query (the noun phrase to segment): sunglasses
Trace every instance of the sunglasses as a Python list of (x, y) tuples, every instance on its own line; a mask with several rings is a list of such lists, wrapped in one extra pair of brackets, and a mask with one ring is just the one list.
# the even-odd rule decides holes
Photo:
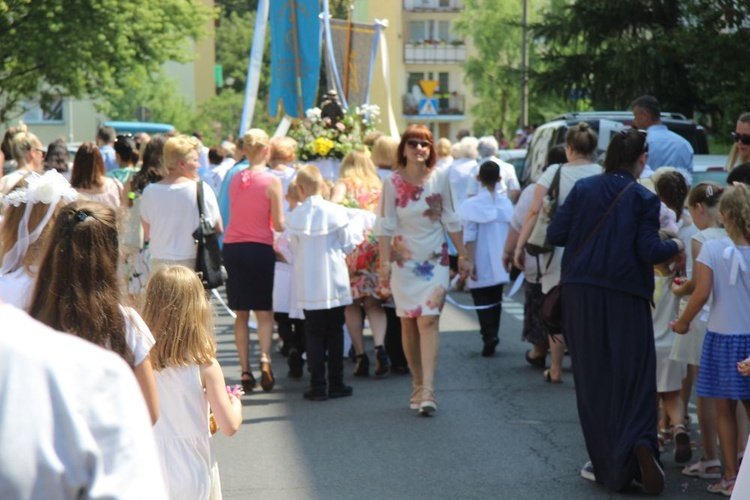
[(36, 148), (32, 148), (35, 150), (41, 153), (42, 157), (42, 159), (45, 159), (46, 157), (46, 151), (44, 149)]
[(750, 136), (743, 134), (737, 134), (736, 132), (732, 132), (731, 135), (732, 138), (735, 143), (738, 142), (742, 143), (744, 145), (750, 145)]
[(427, 141), (421, 141), (412, 139), (407, 141), (407, 145), (412, 148), (416, 148), (419, 146), (423, 148), (428, 148), (431, 146), (431, 142)]

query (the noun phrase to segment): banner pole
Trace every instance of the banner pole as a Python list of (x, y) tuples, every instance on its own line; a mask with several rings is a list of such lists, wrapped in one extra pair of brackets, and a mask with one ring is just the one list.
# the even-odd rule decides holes
[(268, 23), (269, 13), (269, 0), (259, 0), (256, 16), (256, 20), (247, 74), (245, 98), (239, 132), (239, 137), (243, 137), (245, 132), (251, 125), (258, 94), (265, 41), (266, 28)]
[(301, 67), (299, 49), (297, 14), (297, 6), (295, 0), (290, 0), (291, 14), (291, 20), (293, 27), (292, 31), (294, 48), (296, 82), (297, 86), (298, 104), (298, 114), (297, 118), (302, 119), (304, 116), (301, 77)]

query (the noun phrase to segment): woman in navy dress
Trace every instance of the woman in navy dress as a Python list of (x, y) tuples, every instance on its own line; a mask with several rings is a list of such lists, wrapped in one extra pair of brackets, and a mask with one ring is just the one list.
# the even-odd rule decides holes
[[(659, 199), (636, 181), (643, 170), (647, 160), (646, 134), (632, 128), (616, 134), (610, 142), (604, 162), (605, 173), (579, 180), (547, 229), (549, 241), (556, 246), (565, 246), (562, 263), (562, 299), (563, 327), (571, 356), (579, 416), (590, 460), (581, 475), (590, 478), (592, 471), (596, 481), (615, 491), (623, 490), (634, 480), (641, 482), (648, 493), (657, 494), (664, 489), (664, 474), (658, 461), (655, 353), (650, 305), (654, 289), (653, 265), (665, 261), (684, 249), (684, 245), (677, 239), (661, 241), (658, 234)], [(603, 216), (604, 222), (587, 243), (587, 240)], [(621, 192), (621, 196), (608, 215), (604, 215)]]

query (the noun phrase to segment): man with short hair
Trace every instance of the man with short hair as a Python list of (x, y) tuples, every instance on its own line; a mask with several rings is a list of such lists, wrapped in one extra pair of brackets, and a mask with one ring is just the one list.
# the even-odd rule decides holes
[(663, 166), (671, 166), (689, 173), (693, 173), (693, 158), (694, 152), (690, 143), (680, 135), (671, 131), (661, 123), (661, 107), (659, 101), (654, 97), (647, 94), (636, 99), (631, 106), (634, 116), (633, 127), (647, 131), (648, 156), (647, 161), (649, 167), (654, 170)]
[(116, 131), (111, 127), (107, 126), (103, 126), (98, 129), (96, 139), (96, 143), (99, 148), (103, 158), (106, 172), (118, 169), (119, 166), (116, 160), (116, 154), (113, 146), (116, 138)]

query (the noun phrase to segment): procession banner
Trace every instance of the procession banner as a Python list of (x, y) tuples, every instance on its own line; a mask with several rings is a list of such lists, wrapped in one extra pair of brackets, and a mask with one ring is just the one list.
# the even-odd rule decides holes
[(346, 100), (349, 106), (358, 106), (367, 103), (372, 73), (371, 68), (374, 63), (372, 55), (378, 39), (375, 25), (353, 22), (337, 19), (330, 19), (330, 29), (334, 61), (340, 77)]
[(245, 98), (239, 133), (239, 137), (243, 136), (247, 129), (251, 128), (252, 120), (257, 100), (265, 41), (265, 35), (268, 22), (269, 8), (269, 0), (260, 0), (258, 4), (254, 34), (247, 74)]
[(319, 16), (320, 12), (318, 0), (272, 0), (270, 8), (271, 51), (272, 58), (271, 69), (270, 104), (269, 114), (273, 117), (277, 116), (280, 103), (287, 115), (296, 118), (303, 118), (305, 110), (314, 108), (320, 69), (320, 31)]

